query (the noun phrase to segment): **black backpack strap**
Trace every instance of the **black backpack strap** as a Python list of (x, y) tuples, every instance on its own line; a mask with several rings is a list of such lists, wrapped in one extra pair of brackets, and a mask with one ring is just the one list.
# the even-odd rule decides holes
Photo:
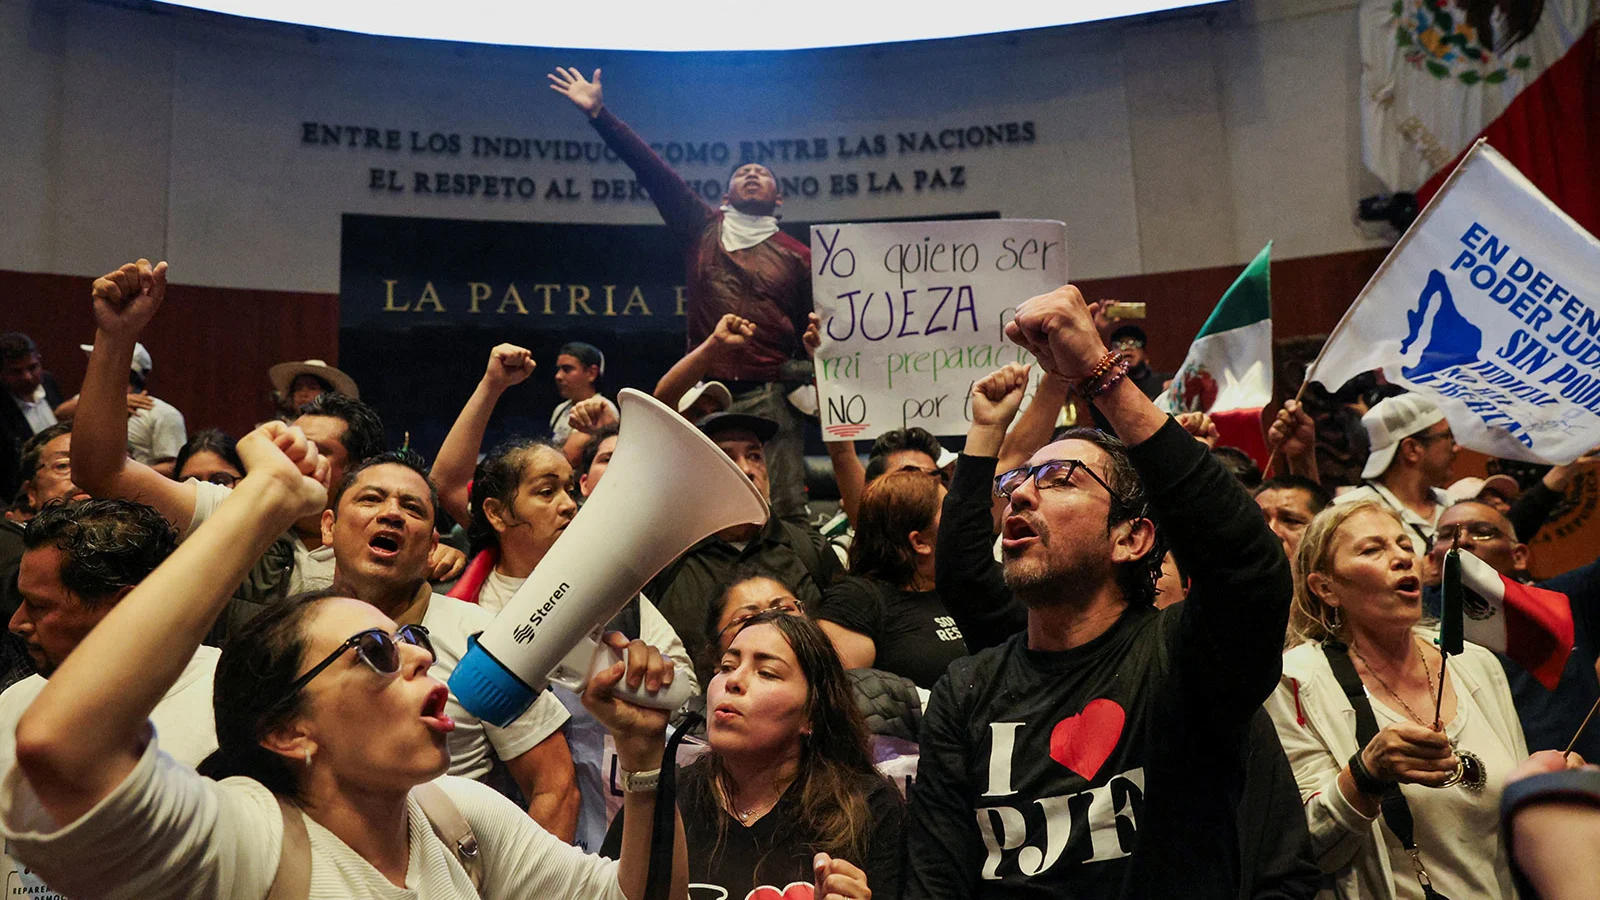
[[(1323, 641), (1322, 648), (1334, 675), (1347, 697), (1355, 713), (1358, 748), (1363, 748), (1377, 735), (1379, 728), (1364, 686), (1351, 661), (1346, 645), (1333, 639)], [(1391, 783), (1380, 798), (1380, 809), (1384, 822), (1400, 842), (1411, 859), (1426, 900), (1449, 900), (1432, 888), (1428, 875), (1422, 865), (1414, 837), (1414, 819), (1398, 784)]]

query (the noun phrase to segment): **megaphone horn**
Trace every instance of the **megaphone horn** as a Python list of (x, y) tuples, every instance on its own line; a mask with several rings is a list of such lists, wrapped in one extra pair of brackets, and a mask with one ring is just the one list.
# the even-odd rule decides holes
[[(550, 681), (580, 692), (591, 673), (621, 658), (598, 641), (601, 628), (662, 569), (701, 539), (732, 526), (766, 522), (767, 504), (750, 480), (719, 447), (675, 411), (643, 392), (625, 388), (619, 395), (621, 425), (617, 445), (601, 483), (549, 551), (485, 632), (472, 640), (449, 680), (449, 687), (463, 707), (484, 721), (504, 726), (523, 712)], [(619, 685), (615, 693), (638, 704), (672, 710), (687, 699), (689, 679), (681, 677), (655, 695)]]

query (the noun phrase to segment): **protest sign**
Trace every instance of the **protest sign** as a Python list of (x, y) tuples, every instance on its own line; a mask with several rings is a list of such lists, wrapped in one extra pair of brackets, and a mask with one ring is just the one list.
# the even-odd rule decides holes
[(1307, 377), (1333, 389), (1360, 372), (1381, 368), (1387, 380), (1431, 397), (1445, 413), (1459, 444), (1490, 455), (1539, 463), (1565, 464), (1600, 443), (1600, 243), (1548, 200), (1497, 152), (1481, 141), (1476, 144), (1363, 289), (1332, 334)]
[(811, 230), (814, 305), (822, 321), (822, 343), (816, 355), (820, 413), (825, 440), (869, 439), (894, 429), (918, 425), (937, 435), (964, 435), (970, 423), (970, 384), (1008, 363), (1032, 364), (1032, 355), (1004, 339), (1003, 328), (1020, 302), (1066, 284), (1067, 271), (1064, 223), (1044, 220), (974, 220), (970, 221), (816, 225)]

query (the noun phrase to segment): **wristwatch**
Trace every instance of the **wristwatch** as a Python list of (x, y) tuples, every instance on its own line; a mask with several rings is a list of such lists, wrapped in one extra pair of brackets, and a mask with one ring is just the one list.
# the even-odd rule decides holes
[(661, 770), (659, 768), (640, 772), (630, 772), (624, 769), (619, 769), (621, 776), (621, 785), (624, 793), (647, 793), (657, 791)]

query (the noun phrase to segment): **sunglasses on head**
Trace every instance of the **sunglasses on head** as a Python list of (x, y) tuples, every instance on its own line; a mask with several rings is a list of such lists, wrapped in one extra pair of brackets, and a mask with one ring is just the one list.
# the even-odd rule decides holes
[(379, 674), (389, 676), (397, 674), (400, 668), (400, 642), (415, 646), (427, 652), (431, 660), (436, 658), (427, 629), (423, 626), (407, 624), (399, 627), (394, 635), (377, 628), (361, 631), (349, 638), (325, 658), (294, 682), (288, 693), (292, 695), (302, 689), (315, 677), (330, 666), (352, 648), (356, 650), (359, 659)]

